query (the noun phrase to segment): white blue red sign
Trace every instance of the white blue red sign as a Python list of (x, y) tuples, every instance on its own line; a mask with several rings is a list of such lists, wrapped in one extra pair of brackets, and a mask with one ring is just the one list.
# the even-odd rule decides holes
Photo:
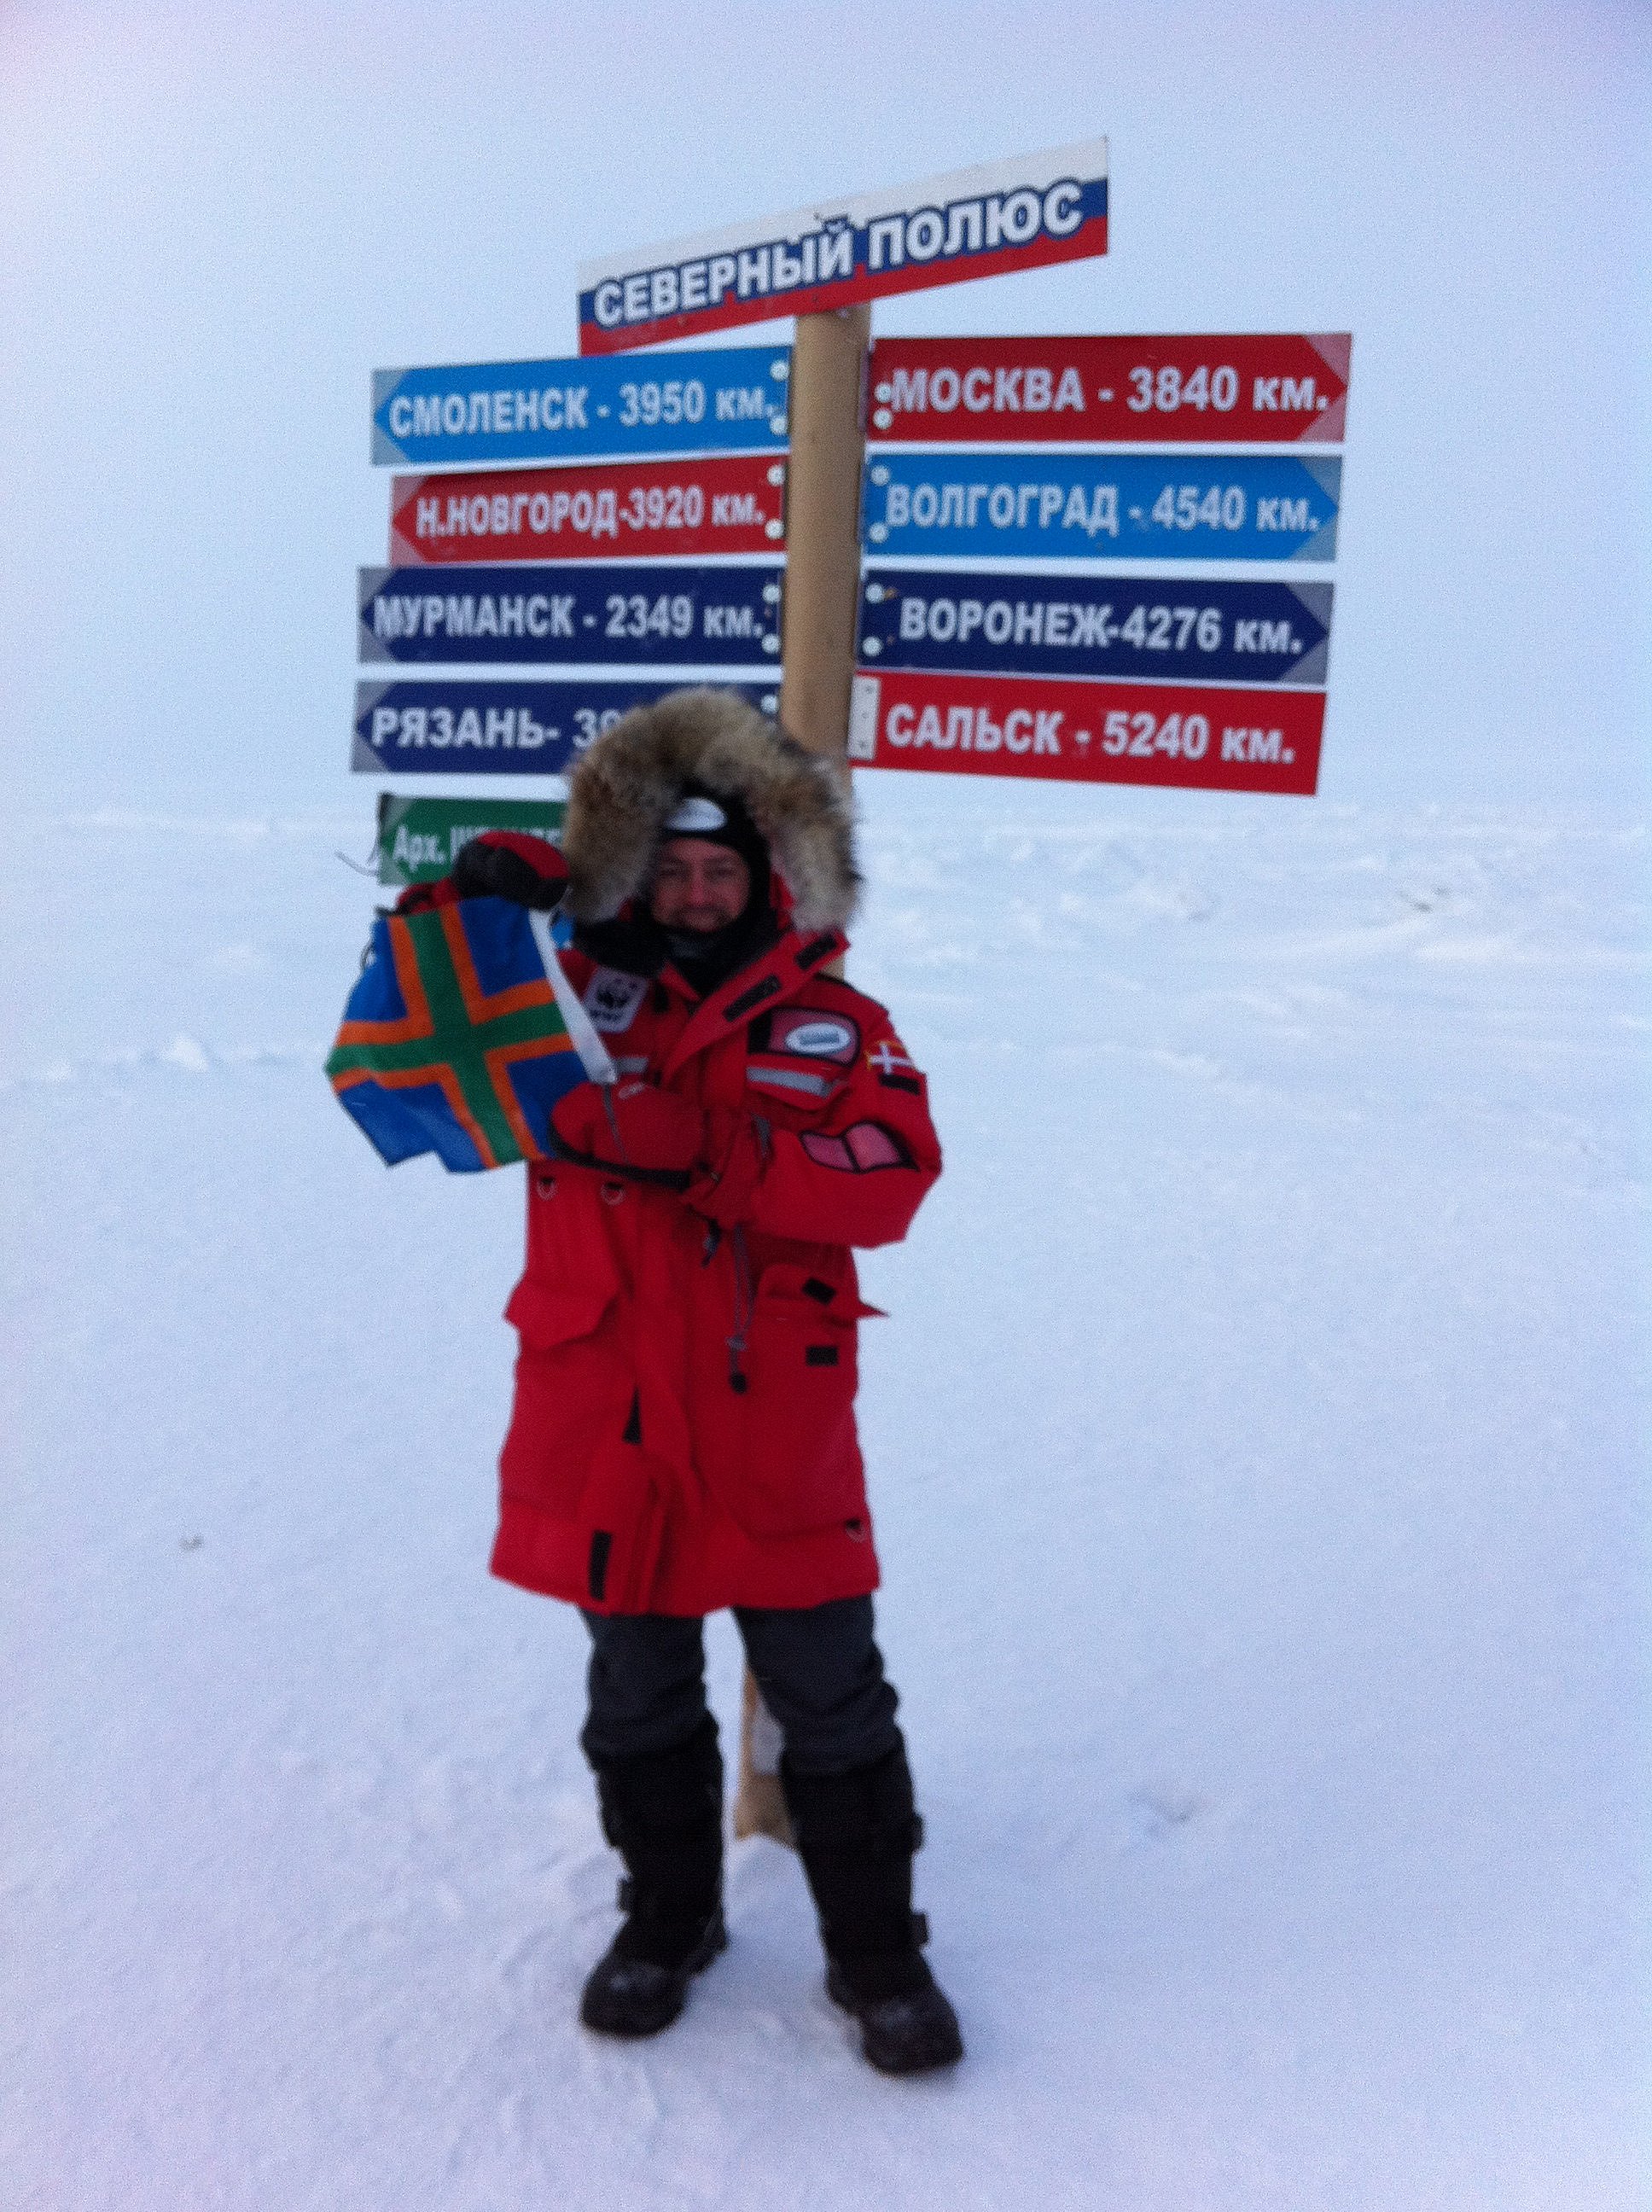
[(1323, 691), (1257, 691), (1205, 685), (1035, 679), (911, 672), (862, 671), (854, 677), (847, 757), (860, 766), (932, 771), (1301, 794), (1315, 789), (1325, 707)]
[[(677, 686), (678, 681), (577, 677), (527, 681), (422, 679), (357, 684), (351, 763), (354, 770), (377, 775), (487, 775), (538, 776), (564, 773), (600, 733), (633, 707), (651, 703)], [(779, 707), (775, 684), (738, 682), (725, 685), (773, 716)]]
[(789, 349), (769, 347), (678, 352), (645, 362), (573, 359), (375, 371), (373, 381), (373, 461), (438, 466), (718, 452), (780, 451), (786, 445)]
[(1100, 559), (1328, 561), (1334, 557), (1342, 463), (1338, 457), (1023, 454), (967, 451), (878, 453), (865, 471), (861, 543), (878, 554), (971, 559), (1016, 556)]
[(427, 568), (362, 568), (359, 579), (359, 656), (362, 660), (445, 663), (623, 665), (682, 667), (778, 664), (781, 564), (601, 563), (584, 567), (477, 566), (438, 579)]
[(868, 439), (904, 443), (1339, 443), (1344, 438), (1352, 338), (1342, 333), (878, 339), (871, 350)]
[(784, 538), (785, 461), (759, 454), (662, 459), (549, 469), (398, 476), (392, 481), (390, 552), (392, 565), (760, 554), (774, 551)]
[(1326, 679), (1333, 589), (1329, 583), (895, 569), (873, 567), (862, 580), (859, 658), (865, 666), (1224, 684), (1322, 685)]
[(872, 298), (1102, 254), (1108, 249), (1107, 142), (1096, 140), (932, 179), (895, 191), (830, 199), (791, 213), (586, 264), (578, 272), (580, 354), (603, 355), (780, 316), (821, 313)]

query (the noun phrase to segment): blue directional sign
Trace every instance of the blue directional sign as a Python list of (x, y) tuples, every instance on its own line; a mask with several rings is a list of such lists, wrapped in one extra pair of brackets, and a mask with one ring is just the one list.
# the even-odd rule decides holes
[(993, 673), (1322, 685), (1326, 679), (1333, 587), (1328, 583), (1046, 574), (872, 568), (862, 584), (859, 655), (863, 666)]
[(582, 358), (375, 371), (373, 381), (373, 459), (375, 464), (451, 465), (786, 449), (789, 351), (770, 348), (730, 348), (609, 359)]
[[(564, 773), (598, 736), (631, 708), (652, 702), (677, 687), (677, 682), (575, 677), (533, 681), (408, 679), (357, 684), (351, 768), (370, 774), (544, 775)], [(778, 709), (777, 684), (738, 683), (726, 686), (772, 716)]]
[(1254, 456), (1043, 454), (973, 450), (879, 454), (865, 473), (861, 540), (870, 551), (892, 556), (1116, 558), (1330, 561), (1334, 557), (1341, 471), (1340, 459)]
[(359, 572), (359, 647), (363, 660), (453, 663), (620, 665), (673, 667), (778, 665), (781, 563), (695, 564), (677, 562), (642, 564), (604, 562), (586, 566), (474, 566), (459, 572), (433, 572), (429, 568), (364, 568)]

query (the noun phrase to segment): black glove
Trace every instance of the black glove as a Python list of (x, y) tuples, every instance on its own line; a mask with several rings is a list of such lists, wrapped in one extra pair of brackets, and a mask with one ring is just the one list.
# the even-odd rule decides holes
[(502, 897), (528, 908), (554, 913), (565, 895), (569, 871), (560, 852), (544, 838), (513, 831), (489, 831), (466, 842), (455, 859), (450, 876), (454, 895), (460, 898), (490, 896)]

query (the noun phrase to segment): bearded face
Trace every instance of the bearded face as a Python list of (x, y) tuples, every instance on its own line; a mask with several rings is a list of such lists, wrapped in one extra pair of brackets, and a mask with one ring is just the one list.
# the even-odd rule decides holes
[(745, 909), (751, 889), (750, 872), (742, 856), (726, 846), (693, 836), (678, 836), (664, 841), (656, 860), (648, 890), (649, 912), (665, 930), (708, 935), (738, 920)]

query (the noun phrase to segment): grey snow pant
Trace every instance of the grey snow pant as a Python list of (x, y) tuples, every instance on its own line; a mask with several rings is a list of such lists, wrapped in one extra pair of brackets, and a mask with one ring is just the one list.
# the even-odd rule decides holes
[[(733, 1609), (747, 1657), (766, 1705), (784, 1734), (788, 1765), (799, 1773), (834, 1774), (871, 1765), (902, 1741), (894, 1717), (898, 1702), (874, 1639), (872, 1598), (859, 1596), (797, 1609)], [(589, 1715), (580, 1741), (593, 1768), (665, 1750), (689, 1741), (705, 1717), (703, 1621), (696, 1617), (584, 1614), (593, 1645), (588, 1675)]]

